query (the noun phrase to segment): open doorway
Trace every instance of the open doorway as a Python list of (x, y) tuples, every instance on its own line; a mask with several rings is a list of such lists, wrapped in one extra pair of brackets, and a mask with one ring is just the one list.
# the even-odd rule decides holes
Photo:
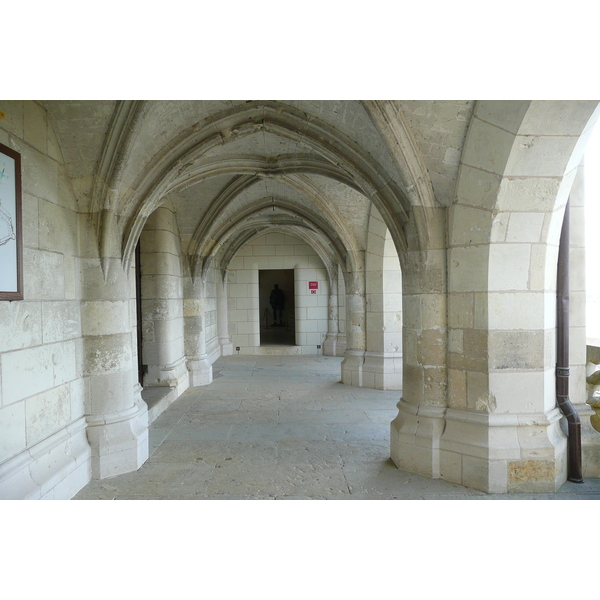
[(259, 270), (259, 300), (260, 322), (260, 345), (295, 345), (295, 308), (294, 269), (279, 269), (277, 270)]

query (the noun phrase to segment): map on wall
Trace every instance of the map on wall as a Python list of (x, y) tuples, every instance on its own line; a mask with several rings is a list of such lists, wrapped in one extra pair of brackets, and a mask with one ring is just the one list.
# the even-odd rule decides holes
[(7, 292), (16, 292), (18, 288), (17, 269), (16, 215), (15, 174), (15, 160), (3, 153), (0, 156), (0, 290)]

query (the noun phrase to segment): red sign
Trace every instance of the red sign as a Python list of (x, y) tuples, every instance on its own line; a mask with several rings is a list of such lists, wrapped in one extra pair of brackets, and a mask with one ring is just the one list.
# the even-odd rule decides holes
[(318, 285), (318, 281), (309, 281), (308, 284), (309, 289), (312, 290), (317, 290), (319, 286)]

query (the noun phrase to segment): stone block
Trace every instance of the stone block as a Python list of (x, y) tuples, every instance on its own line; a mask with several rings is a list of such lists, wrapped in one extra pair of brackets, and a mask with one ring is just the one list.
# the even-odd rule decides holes
[(506, 164), (505, 177), (562, 177), (565, 173), (568, 164), (565, 158), (572, 155), (579, 137), (559, 136), (518, 135), (514, 141), (514, 147)]
[(24, 255), (24, 286), (26, 297), (31, 299), (42, 300), (60, 300), (65, 298), (64, 263), (63, 255), (56, 253), (24, 248), (23, 257)]
[(86, 412), (93, 415), (100, 415), (118, 412), (131, 403), (133, 384), (133, 374), (131, 370), (127, 372), (108, 372), (93, 376), (89, 381), (89, 388), (91, 405), (86, 408)]
[(52, 346), (38, 346), (3, 354), (1, 367), (2, 371), (1, 379), (3, 404), (6, 406), (22, 399), (54, 387), (54, 370), (52, 358)]
[(25, 402), (18, 402), (7, 406), (3, 406), (0, 410), (0, 464), (6, 460), (20, 452), (26, 445), (25, 412)]
[(474, 294), (459, 294), (453, 293), (448, 296), (448, 326), (455, 329), (473, 328), (474, 326)]
[(506, 212), (497, 212), (494, 218), (491, 226), (490, 241), (493, 243), (506, 241), (506, 233), (507, 233), (510, 216), (510, 214)]
[(490, 248), (489, 261), (489, 272), (488, 283), (490, 291), (503, 290), (528, 290), (530, 270), (530, 246), (527, 244), (513, 244), (505, 243), (503, 244), (495, 244)]
[(73, 301), (65, 301), (63, 302), (46, 302), (41, 304), (42, 308), (42, 330), (44, 343), (51, 343), (73, 339), (81, 336), (81, 318), (80, 307), (78, 303)]
[(556, 178), (530, 177), (512, 177), (503, 179), (500, 188), (499, 198), (500, 206), (503, 211), (527, 211), (531, 213), (537, 212), (542, 214), (546, 212), (554, 210), (556, 197), (561, 182)]
[(80, 346), (73, 340), (61, 342), (49, 346), (52, 352), (50, 357), (52, 362), (53, 372), (53, 386), (57, 386), (72, 381), (82, 374), (77, 371), (77, 351)]
[(180, 276), (161, 274), (163, 275), (150, 275), (142, 277), (141, 288), (141, 294), (143, 298), (172, 298), (174, 299), (181, 298), (183, 294), (182, 289), (182, 282)]
[(26, 413), (26, 424), (27, 446), (32, 445), (54, 433), (70, 422), (71, 408), (70, 387), (68, 383), (31, 397), (25, 401)]
[(527, 213), (523, 212), (511, 212), (506, 237), (506, 242), (511, 243), (536, 243), (542, 241), (541, 236), (544, 223), (545, 213), (543, 212), (535, 213), (531, 212)]
[(23, 106), (24, 114), (24, 137), (25, 141), (34, 147), (39, 151), (46, 154), (48, 149), (47, 142), (47, 133), (48, 125), (46, 112), (38, 103), (31, 101), (26, 101)]
[(545, 395), (554, 398), (554, 389), (548, 389), (545, 374), (541, 371), (534, 371), (530, 372), (493, 372), (489, 374), (489, 392), (495, 398), (496, 404), (495, 413), (529, 413), (538, 412), (542, 413), (546, 410), (545, 405)]
[(498, 292), (493, 292), (488, 295), (489, 330), (532, 330), (543, 329), (545, 325), (545, 294), (532, 292), (508, 292), (504, 293)]
[(59, 205), (59, 170), (58, 163), (39, 151), (28, 145), (19, 143), (17, 149), (21, 154), (23, 192), (30, 194), (39, 198), (47, 200), (55, 204)]
[(444, 332), (433, 330), (423, 330), (418, 341), (417, 350), (417, 360), (419, 364), (431, 366), (443, 365), (446, 361), (446, 336)]
[(119, 334), (128, 331), (129, 327), (129, 318), (128, 301), (96, 300), (98, 301), (91, 301), (83, 302), (81, 307), (82, 323), (82, 333), (86, 336), (104, 336), (114, 334)]
[(558, 483), (561, 469), (557, 464), (555, 460), (525, 459), (527, 460), (511, 461), (508, 462), (508, 492), (556, 492), (564, 480)]
[(142, 252), (141, 259), (142, 270), (145, 275), (172, 275), (180, 277), (182, 275), (181, 260), (178, 255), (165, 252)]
[(440, 456), (440, 478), (444, 480), (459, 484), (462, 484), (462, 455), (457, 453), (443, 450), (440, 450), (439, 454)]
[(85, 414), (85, 402), (88, 394), (89, 382), (89, 378), (81, 377), (69, 383), (70, 388), (70, 392), (69, 394), (71, 402), (70, 409), (70, 414), (71, 422), (81, 417)]
[(24, 137), (24, 103), (27, 101), (17, 100), (2, 100), (0, 103), (0, 111), (2, 114), (2, 118), (0, 121), (0, 127), (15, 135), (17, 137), (23, 139)]
[(487, 287), (488, 271), (489, 249), (487, 245), (473, 246), (466, 248), (451, 248), (449, 252), (448, 271), (449, 275), (448, 279), (450, 292), (486, 291)]
[(502, 128), (509, 132), (514, 134), (518, 133), (529, 110), (531, 105), (531, 101), (495, 100), (486, 100), (476, 102), (474, 115), (479, 119), (488, 123)]
[(118, 372), (127, 371), (132, 368), (132, 359), (131, 338), (129, 333), (101, 336), (93, 336), (84, 338), (83, 348), (84, 356), (85, 374), (96, 375), (108, 372)]
[(490, 493), (507, 493), (507, 485), (506, 461), (490, 461), (486, 459), (466, 456), (463, 456), (463, 472), (462, 485)]
[(36, 197), (29, 194), (22, 193), (22, 225), (23, 245), (28, 248), (39, 249), (39, 204), (40, 200)]
[(527, 111), (521, 124), (520, 133), (525, 134), (534, 134), (544, 131), (544, 135), (557, 135), (564, 136), (573, 135), (577, 136), (581, 134), (582, 115), (585, 115), (585, 119), (591, 118), (597, 106), (597, 102), (593, 101), (577, 102), (557, 100), (533, 100), (531, 104), (531, 110)]
[(176, 233), (163, 229), (144, 229), (140, 237), (141, 247), (143, 253), (146, 249), (151, 248), (155, 251), (159, 251), (163, 253), (171, 254), (178, 257), (181, 253), (180, 242), (178, 235)]
[(490, 368), (499, 370), (504, 369), (517, 369), (521, 370), (538, 369), (543, 369), (545, 365), (545, 333), (542, 329), (537, 331), (489, 331), (489, 364)]
[(449, 407), (457, 409), (467, 409), (467, 389), (466, 385), (467, 379), (467, 374), (464, 370), (452, 369), (448, 369), (448, 384), (449, 388), (448, 399)]
[(33, 302), (0, 302), (0, 321), (2, 324), (2, 350), (5, 352), (37, 345), (42, 343), (42, 320), (41, 303)]
[(491, 209), (496, 207), (498, 191), (500, 187), (501, 177), (494, 173), (490, 173), (480, 169), (463, 164), (461, 167), (461, 175), (458, 182), (457, 198), (459, 203), (463, 205), (470, 205), (482, 208)]
[(39, 245), (40, 249), (64, 254), (75, 255), (78, 253), (78, 221), (76, 213), (72, 211), (45, 200), (39, 200), (39, 222), (38, 226), (39, 234)]
[(504, 129), (475, 118), (470, 123), (462, 159), (462, 163), (491, 173), (504, 174), (505, 166), (513, 149), (514, 135)]
[(458, 204), (450, 208), (450, 243), (452, 247), (463, 246), (468, 246), (472, 244), (484, 244), (489, 243), (492, 219), (492, 212), (476, 207), (466, 206)]

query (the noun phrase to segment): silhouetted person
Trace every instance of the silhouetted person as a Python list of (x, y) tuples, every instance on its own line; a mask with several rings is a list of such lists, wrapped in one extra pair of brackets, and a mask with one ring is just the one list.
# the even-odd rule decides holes
[[(273, 310), (274, 320), (273, 326), (282, 326), (282, 313), (284, 308), (285, 300), (285, 295), (283, 291), (279, 289), (278, 284), (275, 284), (273, 289), (270, 294), (270, 304)], [(279, 312), (279, 325), (277, 322), (277, 315)]]

